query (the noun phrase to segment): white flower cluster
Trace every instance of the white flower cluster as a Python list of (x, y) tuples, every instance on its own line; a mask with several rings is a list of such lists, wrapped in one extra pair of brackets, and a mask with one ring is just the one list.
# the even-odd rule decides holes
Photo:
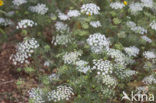
[(95, 33), (91, 35), (90, 35), (88, 39), (87, 38), (87, 42), (91, 48), (92, 51), (96, 53), (101, 53), (104, 49), (108, 50), (109, 48), (110, 43), (109, 40), (105, 37), (106, 36), (100, 33)]
[(14, 23), (12, 21), (8, 19), (0, 18), (0, 25), (6, 26), (11, 25)]
[(132, 22), (134, 21), (129, 21), (125, 23), (127, 24), (126, 25), (131, 28), (132, 28), (136, 27), (136, 23)]
[(72, 95), (74, 95), (73, 89), (71, 87), (65, 86), (58, 86), (56, 90), (52, 90), (52, 91), (48, 93), (48, 100), (51, 101), (58, 102), (62, 100), (69, 100), (70, 99)]
[(28, 27), (32, 27), (37, 25), (38, 24), (33, 21), (28, 19), (23, 19), (25, 20), (21, 20), (21, 21), (17, 23), (19, 24), (15, 27), (18, 29), (27, 28)]
[(124, 49), (126, 53), (130, 56), (132, 56), (136, 57), (139, 53), (140, 50), (136, 47), (135, 46), (131, 46), (129, 47), (125, 47)]
[(120, 50), (114, 49), (108, 49), (110, 50), (106, 53), (110, 56), (112, 57), (110, 58), (113, 58), (117, 64), (124, 65), (126, 65), (126, 57)]
[(107, 97), (112, 98), (113, 96), (112, 95), (114, 94), (114, 90), (109, 88), (102, 88), (101, 91), (104, 97)]
[(75, 51), (74, 52), (66, 53), (63, 57), (64, 63), (67, 64), (75, 64), (77, 60), (78, 61), (80, 58), (78, 57), (82, 55), (82, 53), (81, 52)]
[(65, 45), (70, 42), (71, 42), (71, 39), (69, 35), (55, 35), (57, 36), (53, 37), (52, 42), (54, 45)]
[(143, 6), (146, 7), (152, 8), (153, 6), (153, 0), (141, 0)]
[(101, 25), (100, 21), (92, 21), (91, 20), (90, 25), (95, 28), (101, 27)]
[(123, 72), (125, 76), (125, 77), (129, 77), (136, 74), (137, 72), (134, 70), (124, 70)]
[(156, 77), (155, 79), (154, 75), (151, 75), (146, 77), (141, 81), (144, 83), (149, 85), (152, 84), (156, 84)]
[(132, 14), (136, 14), (137, 12), (142, 11), (144, 7), (152, 8), (153, 6), (153, 0), (141, 0), (141, 3), (139, 2), (134, 3), (134, 2), (129, 5), (130, 10)]
[(28, 90), (29, 96), (33, 101), (33, 103), (44, 103), (46, 101), (43, 100), (43, 96), (44, 94), (42, 89), (38, 88), (32, 88), (29, 92)]
[(76, 17), (80, 15), (80, 12), (77, 10), (69, 10), (67, 14), (69, 17)]
[(136, 2), (138, 3), (131, 3), (129, 6), (130, 10), (132, 14), (136, 14), (138, 12), (143, 10), (143, 6), (142, 3)]
[(95, 15), (99, 14), (100, 7), (93, 3), (89, 3), (87, 4), (83, 4), (81, 8), (81, 12), (85, 12), (87, 16), (88, 15)]
[(70, 19), (71, 18), (67, 15), (63, 13), (59, 12), (58, 16), (60, 20), (61, 20), (65, 21)]
[[(115, 69), (114, 73), (115, 73), (117, 77), (123, 80), (124, 80), (128, 79), (134, 75), (138, 74), (137, 73), (135, 70), (131, 70), (124, 68), (120, 68), (118, 69), (119, 68)], [(113, 66), (116, 67), (116, 65)]]
[(27, 3), (27, 0), (13, 0), (12, 3), (17, 6), (19, 6), (23, 4)]
[(119, 70), (123, 70), (122, 71), (118, 71), (121, 72), (122, 74), (124, 69), (126, 69), (126, 65), (124, 64), (120, 64), (120, 62), (115, 63), (113, 64), (115, 69), (115, 72), (119, 72), (117, 71)]
[(129, 21), (126, 23), (129, 28), (132, 28), (130, 29), (136, 33), (143, 34), (147, 33), (147, 30), (144, 28), (140, 26), (136, 26), (136, 24), (134, 22), (130, 21)]
[(149, 61), (145, 62), (144, 66), (142, 67), (145, 69), (150, 69), (155, 70), (155, 67), (156, 61), (154, 60), (151, 61), (153, 62)]
[(156, 21), (152, 21), (150, 24), (150, 27), (154, 30), (156, 30)]
[(56, 22), (55, 26), (56, 30), (60, 32), (69, 31), (69, 29), (68, 25), (63, 23), (64, 22), (58, 22), (60, 21)]
[(20, 64), (27, 63), (28, 65), (29, 61), (27, 59), (32, 56), (30, 55), (35, 51), (33, 50), (39, 47), (39, 46), (38, 42), (33, 38), (26, 40), (21, 43), (20, 43), (17, 45), (16, 54), (12, 54), (10, 57), (10, 60), (14, 61), (13, 62), (13, 64), (17, 65), (17, 63), (22, 63)]
[(48, 9), (45, 4), (41, 4), (39, 3), (35, 6), (30, 6), (29, 9), (32, 13), (33, 12), (43, 15), (47, 13)]
[(147, 59), (155, 59), (156, 57), (155, 53), (151, 51), (145, 51), (143, 54), (143, 56)]
[(107, 85), (109, 88), (114, 88), (117, 84), (117, 80), (109, 75), (107, 75), (103, 77), (102, 80), (103, 84)]
[(61, 13), (63, 12), (58, 11), (59, 13), (58, 12), (58, 17), (59, 19), (64, 21), (69, 20), (70, 20), (70, 17), (75, 17), (80, 16), (80, 12), (77, 10), (69, 10), (67, 14)]
[(53, 82), (55, 80), (59, 80), (59, 75), (55, 73), (53, 73), (48, 77), (51, 82)]
[(122, 3), (118, 2), (114, 2), (110, 4), (110, 7), (113, 9), (121, 9), (126, 6)]
[(141, 36), (142, 39), (149, 43), (153, 42), (152, 41), (149, 37), (145, 36)]
[(136, 26), (135, 28), (132, 28), (133, 31), (140, 34), (144, 34), (147, 33), (147, 30), (144, 28), (140, 26)]
[(87, 73), (88, 70), (90, 70), (90, 66), (88, 66), (88, 62), (87, 62), (83, 60), (80, 60), (76, 62), (77, 69), (76, 67), (76, 69), (81, 72), (83, 73)]
[(93, 60), (93, 62), (94, 66), (90, 69), (95, 70), (97, 70), (97, 74), (100, 75), (105, 75), (103, 76), (110, 74), (112, 74), (113, 70), (113, 66), (111, 62), (107, 60), (103, 61), (102, 59), (98, 60)]

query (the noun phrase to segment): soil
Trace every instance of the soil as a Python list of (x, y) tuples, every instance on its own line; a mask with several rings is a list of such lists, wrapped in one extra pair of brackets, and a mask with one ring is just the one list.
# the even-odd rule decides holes
[(16, 81), (18, 80), (19, 76), (18, 74), (14, 72), (15, 68), (9, 61), (10, 53), (11, 55), (14, 51), (15, 50), (13, 45), (10, 43), (3, 43), (0, 48), (1, 49), (0, 52), (0, 103), (28, 103), (28, 100), (26, 95), (22, 94), (22, 92), (18, 89), (16, 85)]

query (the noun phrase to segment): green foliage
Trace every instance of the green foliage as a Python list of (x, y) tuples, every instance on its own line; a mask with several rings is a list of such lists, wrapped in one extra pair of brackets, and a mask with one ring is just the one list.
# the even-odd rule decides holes
[[(143, 82), (144, 78), (152, 75), (155, 79), (155, 58), (152, 53), (155, 55), (156, 42), (155, 43), (156, 34), (155, 36), (156, 31), (151, 27), (151, 23), (156, 20), (156, 6), (150, 7), (143, 7), (142, 10), (135, 12), (134, 11), (140, 7), (134, 8), (133, 12), (130, 8), (131, 4), (142, 1), (130, 0), (126, 0), (128, 4), (124, 5), (123, 0), (50, 0), (28, 0), (28, 2), (18, 6), (13, 4), (12, 1), (5, 1), (5, 4), (1, 7), (0, 13), (0, 17), (7, 19), (12, 21), (12, 25), (2, 25), (0, 20), (0, 45), (4, 43), (13, 43), (16, 48), (14, 55), (19, 52), (20, 56), (24, 54), (24, 59), (30, 62), (27, 63), (23, 61), (15, 66), (17, 72), (21, 74), (24, 73), (28, 76), (33, 78), (38, 84), (38, 88), (42, 91), (36, 95), (41, 97), (46, 103), (53, 103), (55, 100), (48, 100), (51, 91), (56, 92), (57, 96), (62, 93), (57, 87), (62, 86), (72, 87), (73, 94), (64, 99), (60, 99), (55, 103), (105, 103), (103, 102), (112, 103), (122, 103), (121, 99), (123, 96), (122, 92), (125, 91), (129, 93), (133, 91), (137, 92), (136, 88), (145, 85), (148, 87), (148, 92), (151, 93), (156, 94), (155, 88), (153, 83), (147, 84)], [(98, 14), (94, 13), (90, 10), (88, 14), (85, 11), (81, 13), (81, 5), (92, 3), (99, 7)], [(29, 40), (29, 39), (34, 38), (40, 46), (34, 49), (28, 50), (27, 49), (32, 47), (27, 47), (28, 43), (19, 49), (18, 48), (21, 42)], [(33, 25), (25, 24), (26, 27), (17, 28), (21, 21), (26, 19), (29, 19), (38, 25)], [(42, 14), (40, 13), (46, 10), (41, 7), (37, 8), (36, 12), (30, 10), (30, 6), (36, 6), (38, 3), (43, 4), (48, 8), (47, 12)], [(73, 16), (69, 17), (69, 10), (78, 10), (79, 14), (78, 16)], [(110, 4), (116, 2), (120, 2), (123, 7), (116, 9), (118, 5), (113, 8)], [(24, 79), (20, 79), (15, 83), (19, 87), (23, 87), (20, 85), (24, 84)], [(100, 26), (95, 25), (94, 27), (89, 23), (93, 21), (100, 21)], [(39, 103), (35, 97), (29, 99), (29, 103)], [(101, 74), (110, 71), (104, 70), (111, 68), (112, 63), (112, 74), (107, 74)], [(145, 56), (146, 51), (152, 51), (149, 55), (150, 59)], [(101, 60), (103, 63), (94, 63), (95, 60)], [(135, 47), (138, 50), (128, 49), (131, 47)], [(106, 60), (110, 62), (110, 64), (105, 64)], [(150, 38), (144, 40), (143, 36)], [(153, 0), (153, 5), (156, 5), (156, 2)], [(134, 25), (128, 23), (129, 21), (134, 23)], [(8, 13), (13, 10), (13, 14)], [(61, 23), (58, 26), (57, 23)], [(61, 88), (60, 90), (66, 90)], [(108, 75), (111, 77), (107, 78)], [(63, 16), (60, 14), (63, 13)], [(67, 18), (67, 20), (63, 19)]]
[(26, 67), (25, 69), (24, 67), (24, 71), (27, 73), (31, 73), (35, 71), (34, 69), (30, 67)]
[(16, 85), (18, 86), (20, 86), (25, 83), (24, 82), (22, 79), (18, 79), (20, 80), (17, 80)]

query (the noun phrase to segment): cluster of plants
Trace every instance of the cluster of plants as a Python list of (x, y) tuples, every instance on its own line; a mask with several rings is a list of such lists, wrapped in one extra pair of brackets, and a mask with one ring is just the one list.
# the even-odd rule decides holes
[(125, 91), (129, 94), (133, 91), (136, 93), (156, 94), (156, 42), (156, 0), (75, 0), (14, 0), (10, 1), (8, 0), (4, 1), (0, 0), (0, 43), (6, 42), (6, 41), (10, 42), (8, 38), (12, 38), (18, 34), (22, 39), (10, 41), (17, 45), (16, 46), (15, 53), (10, 54), (10, 62), (17, 68), (17, 72), (26, 72), (31, 76), (37, 78), (38, 86), (33, 88), (28, 91), (30, 103), (51, 103), (55, 102), (60, 103), (64, 103), (68, 102), (73, 103), (122, 103), (123, 91)]

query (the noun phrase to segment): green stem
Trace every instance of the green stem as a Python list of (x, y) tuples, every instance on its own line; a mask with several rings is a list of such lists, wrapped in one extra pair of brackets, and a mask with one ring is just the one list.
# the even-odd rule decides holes
[(1, 11), (0, 9), (0, 13), (8, 14), (4, 11), (2, 9)]
[(77, 7), (79, 8), (79, 6), (72, 0), (70, 0), (72, 3), (73, 4)]

